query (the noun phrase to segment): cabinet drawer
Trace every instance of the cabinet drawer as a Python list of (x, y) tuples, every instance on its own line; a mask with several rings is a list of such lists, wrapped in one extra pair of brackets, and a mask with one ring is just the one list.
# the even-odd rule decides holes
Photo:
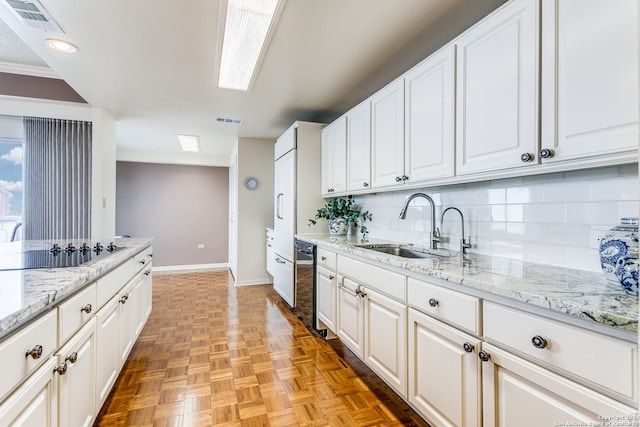
[(337, 260), (337, 264), (338, 272), (343, 275), (349, 277), (370, 288), (374, 289), (403, 302), (406, 302), (406, 276), (393, 272), (343, 256), (338, 255)]
[(409, 277), (407, 287), (407, 300), (409, 305), (427, 314), (432, 315), (452, 324), (474, 333), (480, 333), (480, 299), (411, 278)]
[(58, 333), (59, 345), (62, 345), (68, 338), (91, 318), (97, 310), (96, 300), (97, 302), (97, 285), (94, 283), (89, 286), (66, 301), (58, 307)]
[[(0, 400), (4, 399), (9, 391), (17, 385), (39, 366), (46, 361), (56, 348), (57, 324), (57, 311), (53, 309), (16, 333), (0, 343), (0, 364), (3, 368), (2, 377), (0, 384)], [(36, 360), (27, 352), (42, 346), (41, 355)]]
[(637, 345), (553, 320), (518, 311), (496, 304), (485, 302), (483, 308), (483, 326), (485, 338), (489, 339), (512, 348), (550, 366), (582, 378), (605, 390), (636, 402), (637, 394), (636, 366), (637, 362)]
[(152, 262), (152, 247), (148, 247), (148, 248), (134, 256), (135, 268), (136, 272), (142, 269), (143, 267)]
[(102, 277), (97, 280), (97, 308), (101, 307), (108, 301), (128, 282), (138, 269), (133, 258), (132, 258)]
[(336, 269), (337, 259), (337, 254), (333, 252), (321, 248), (317, 248), (317, 265), (334, 270)]

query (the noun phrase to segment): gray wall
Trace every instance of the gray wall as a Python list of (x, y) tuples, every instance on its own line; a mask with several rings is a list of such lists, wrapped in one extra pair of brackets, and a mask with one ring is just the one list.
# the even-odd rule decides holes
[[(117, 162), (116, 171), (116, 235), (128, 234), (134, 237), (154, 237), (154, 267), (228, 263), (228, 202), (229, 196), (228, 167), (212, 167), (172, 165), (126, 162)], [(205, 244), (204, 249), (199, 249), (197, 244)]]
[(54, 100), (81, 103), (87, 102), (72, 88), (63, 80), (59, 79), (48, 78), (7, 73), (0, 72), (0, 93), (6, 95)]

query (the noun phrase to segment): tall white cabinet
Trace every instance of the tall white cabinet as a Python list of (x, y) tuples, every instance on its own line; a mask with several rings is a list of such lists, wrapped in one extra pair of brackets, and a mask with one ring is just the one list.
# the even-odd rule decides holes
[(294, 249), (294, 236), (299, 231), (312, 232), (327, 226), (320, 221), (317, 226), (307, 227), (309, 219), (314, 218), (316, 210), (325, 204), (317, 187), (321, 179), (321, 166), (319, 160), (321, 156), (321, 132), (325, 124), (297, 121), (278, 138), (275, 146), (274, 215), (274, 240), (273, 247), (274, 267), (273, 287), (290, 306), (295, 307)]

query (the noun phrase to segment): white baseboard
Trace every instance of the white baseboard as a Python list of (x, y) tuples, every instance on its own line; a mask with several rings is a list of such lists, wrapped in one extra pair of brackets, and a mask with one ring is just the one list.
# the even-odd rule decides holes
[(183, 273), (190, 272), (207, 271), (224, 269), (228, 269), (228, 263), (218, 263), (216, 264), (204, 264), (188, 265), (166, 266), (154, 266), (151, 270), (155, 273)]
[(272, 279), (268, 278), (265, 278), (261, 279), (257, 279), (249, 280), (237, 281), (235, 282), (235, 286), (244, 286), (265, 285), (269, 285), (273, 283)]

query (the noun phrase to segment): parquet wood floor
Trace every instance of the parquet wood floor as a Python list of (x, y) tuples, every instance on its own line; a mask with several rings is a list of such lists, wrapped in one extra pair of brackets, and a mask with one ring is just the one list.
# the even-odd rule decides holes
[(225, 426), (429, 426), (354, 355), (337, 340), (326, 341), (310, 333), (281, 300), (270, 285), (235, 288), (227, 271), (167, 275), (155, 275), (153, 279), (153, 310), (94, 426), (146, 426), (150, 427)]

